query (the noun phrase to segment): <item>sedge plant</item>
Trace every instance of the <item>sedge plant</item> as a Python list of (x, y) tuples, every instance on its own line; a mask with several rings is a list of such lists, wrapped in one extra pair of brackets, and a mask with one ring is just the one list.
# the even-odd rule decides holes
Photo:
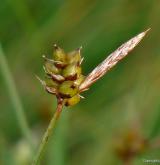
[(145, 36), (149, 29), (139, 34), (120, 46), (117, 50), (112, 53), (101, 63), (90, 73), (86, 76), (83, 75), (81, 66), (83, 59), (81, 56), (81, 47), (69, 53), (65, 53), (64, 50), (55, 44), (52, 59), (50, 59), (43, 55), (44, 61), (44, 70), (46, 75), (44, 80), (42, 80), (38, 77), (37, 77), (47, 92), (56, 96), (57, 100), (57, 107), (55, 112), (43, 137), (41, 142), (36, 156), (32, 164), (37, 165), (39, 164), (43, 153), (50, 137), (50, 136), (54, 129), (57, 121), (61, 114), (63, 106), (72, 106), (77, 104), (83, 97), (81, 93), (89, 89), (90, 86), (99, 79), (106, 73), (122, 59), (131, 51), (134, 49), (134, 48), (142, 39)]

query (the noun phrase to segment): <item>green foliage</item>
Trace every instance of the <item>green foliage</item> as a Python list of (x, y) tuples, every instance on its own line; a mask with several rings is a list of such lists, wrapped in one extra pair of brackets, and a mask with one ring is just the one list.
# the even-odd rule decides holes
[[(145, 40), (125, 59), (112, 70), (102, 79), (95, 83), (85, 95), (86, 99), (82, 100), (79, 104), (73, 107), (73, 111), (64, 110), (67, 116), (64, 123), (62, 117), (60, 128), (56, 129), (57, 134), (55, 140), (48, 145), (50, 155), (46, 155), (46, 160), (44, 164), (48, 165), (52, 162), (57, 165), (67, 164), (72, 165), (104, 165), (108, 164), (115, 165), (120, 164), (119, 160), (115, 155), (113, 150), (114, 138), (122, 130), (133, 125), (140, 128), (141, 133), (146, 137), (154, 138), (160, 135), (159, 125), (160, 121), (159, 116), (160, 81), (159, 77), (160, 67), (159, 63), (160, 59), (159, 39), (160, 35), (159, 31), (160, 27), (159, 17), (160, 13), (160, 2), (146, 0), (138, 1), (118, 0), (108, 1), (104, 0), (100, 1), (96, 0), (79, 0), (75, 1), (71, 0), (66, 1), (58, 0), (45, 0), (34, 1), (18, 0), (14, 1), (10, 0), (3, 0), (0, 6), (0, 18), (1, 22), (0, 31), (0, 38), (8, 63), (22, 102), (33, 133), (37, 135), (36, 141), (38, 144), (40, 136), (37, 132), (42, 132), (48, 123), (55, 108), (55, 102), (53, 96), (45, 94), (39, 83), (34, 76), (35, 74), (43, 76), (42, 62), (39, 58), (44, 54), (52, 54), (52, 45), (56, 43), (62, 46), (66, 50), (71, 50), (82, 45), (83, 46), (82, 55), (85, 59), (83, 65), (85, 76), (111, 52), (115, 49), (122, 43), (138, 33), (150, 27), (153, 29)], [(0, 103), (1, 107), (0, 124), (0, 132), (2, 132), (6, 144), (0, 143), (0, 164), (7, 164), (14, 158), (8, 156), (13, 154), (12, 149), (17, 147), (18, 143), (23, 137), (20, 133), (16, 116), (11, 112), (13, 108), (7, 93), (8, 89), (0, 70)], [(160, 153), (149, 149), (146, 153), (135, 159), (136, 165), (142, 164), (142, 159), (147, 157), (158, 158)], [(61, 72), (61, 70), (56, 70), (53, 72)], [(77, 55), (76, 61), (80, 61)], [(65, 59), (63, 63), (65, 66)], [(6, 154), (8, 159), (6, 160)]]

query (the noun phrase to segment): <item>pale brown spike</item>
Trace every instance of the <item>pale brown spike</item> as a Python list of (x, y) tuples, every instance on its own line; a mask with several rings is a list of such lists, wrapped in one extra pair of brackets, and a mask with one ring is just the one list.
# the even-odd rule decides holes
[(108, 71), (114, 66), (122, 59), (131, 51), (133, 50), (135, 46), (139, 43), (150, 29), (147, 30), (139, 34), (128, 41), (120, 46), (119, 48), (112, 53), (101, 63), (89, 74), (80, 86), (79, 88), (80, 92), (82, 92), (86, 90), (88, 88), (96, 81), (99, 79)]
[(55, 44), (53, 45), (55, 49), (58, 49), (59, 47), (58, 48), (57, 44)]
[(53, 62), (51, 63), (57, 62), (53, 60), (48, 58), (44, 55), (42, 55), (42, 58), (46, 61)]
[(54, 88), (46, 86), (45, 90), (49, 93), (52, 94), (57, 95), (57, 90)]
[(61, 48), (56, 44), (53, 45), (55, 52), (57, 50), (61, 50)]
[(57, 90), (55, 88), (49, 87), (47, 86), (45, 81), (41, 80), (37, 75), (35, 75), (36, 77), (40, 82), (46, 91), (51, 94), (57, 94)]
[(85, 97), (81, 95), (79, 95), (81, 99), (85, 99)]
[(43, 66), (43, 69), (46, 74), (47, 72), (45, 66)]
[(80, 66), (84, 60), (84, 58), (83, 56), (80, 62)]
[(51, 76), (53, 80), (57, 81), (58, 82), (62, 82), (66, 79), (64, 77), (60, 75), (52, 74)]
[(83, 47), (81, 46), (77, 49), (80, 51), (81, 51)]
[(43, 86), (44, 88), (46, 85), (45, 81), (41, 80), (36, 74), (35, 76), (40, 82)]

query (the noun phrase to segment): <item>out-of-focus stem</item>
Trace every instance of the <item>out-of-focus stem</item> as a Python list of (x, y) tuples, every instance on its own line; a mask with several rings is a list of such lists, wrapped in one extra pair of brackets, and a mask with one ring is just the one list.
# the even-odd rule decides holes
[(43, 153), (50, 137), (52, 132), (53, 132), (54, 129), (57, 121), (59, 118), (62, 111), (63, 105), (63, 100), (60, 98), (58, 98), (57, 103), (57, 107), (52, 119), (51, 120), (47, 129), (43, 137), (38, 150), (36, 157), (32, 164), (33, 165), (38, 165), (42, 156)]
[(34, 145), (32, 140), (32, 136), (29, 128), (27, 120), (25, 116), (23, 107), (18, 94), (14, 80), (10, 71), (9, 66), (7, 62), (7, 60), (3, 52), (1, 45), (0, 46), (0, 70), (4, 78), (9, 94), (11, 100), (15, 110), (15, 115), (16, 113), (18, 123), (22, 133), (24, 136), (28, 141), (32, 148), (34, 149)]

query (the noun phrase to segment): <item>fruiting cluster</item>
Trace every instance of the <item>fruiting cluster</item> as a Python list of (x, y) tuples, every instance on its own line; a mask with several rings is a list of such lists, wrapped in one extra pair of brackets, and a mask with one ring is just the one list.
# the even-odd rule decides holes
[(69, 106), (75, 105), (76, 104), (80, 101), (79, 88), (80, 85), (83, 81), (85, 77), (82, 73), (81, 64), (83, 59), (81, 57), (80, 50), (81, 48), (78, 49), (69, 53), (65, 53), (61, 48), (56, 45), (54, 45), (53, 59), (49, 59), (44, 56), (43, 56), (45, 60), (44, 69), (47, 76), (46, 77), (45, 81), (40, 80), (43, 85), (48, 92), (57, 96), (63, 99), (64, 105)]
[(83, 60), (83, 58), (81, 58), (80, 51), (81, 48), (66, 54), (61, 48), (56, 45), (54, 45), (53, 59), (49, 59), (44, 56), (45, 62), (44, 69), (47, 75), (46, 79), (47, 80), (43, 81), (37, 77), (48, 92), (57, 96), (58, 100), (63, 100), (63, 103), (67, 106), (71, 106), (77, 104), (80, 100), (80, 93), (85, 91), (88, 90), (91, 85), (103, 76), (132, 50), (133, 50), (135, 46), (139, 43), (149, 30), (148, 28), (148, 30), (139, 34), (120, 46), (117, 50), (112, 53), (101, 63), (90, 73), (88, 74), (86, 78), (82, 74), (81, 64)]

